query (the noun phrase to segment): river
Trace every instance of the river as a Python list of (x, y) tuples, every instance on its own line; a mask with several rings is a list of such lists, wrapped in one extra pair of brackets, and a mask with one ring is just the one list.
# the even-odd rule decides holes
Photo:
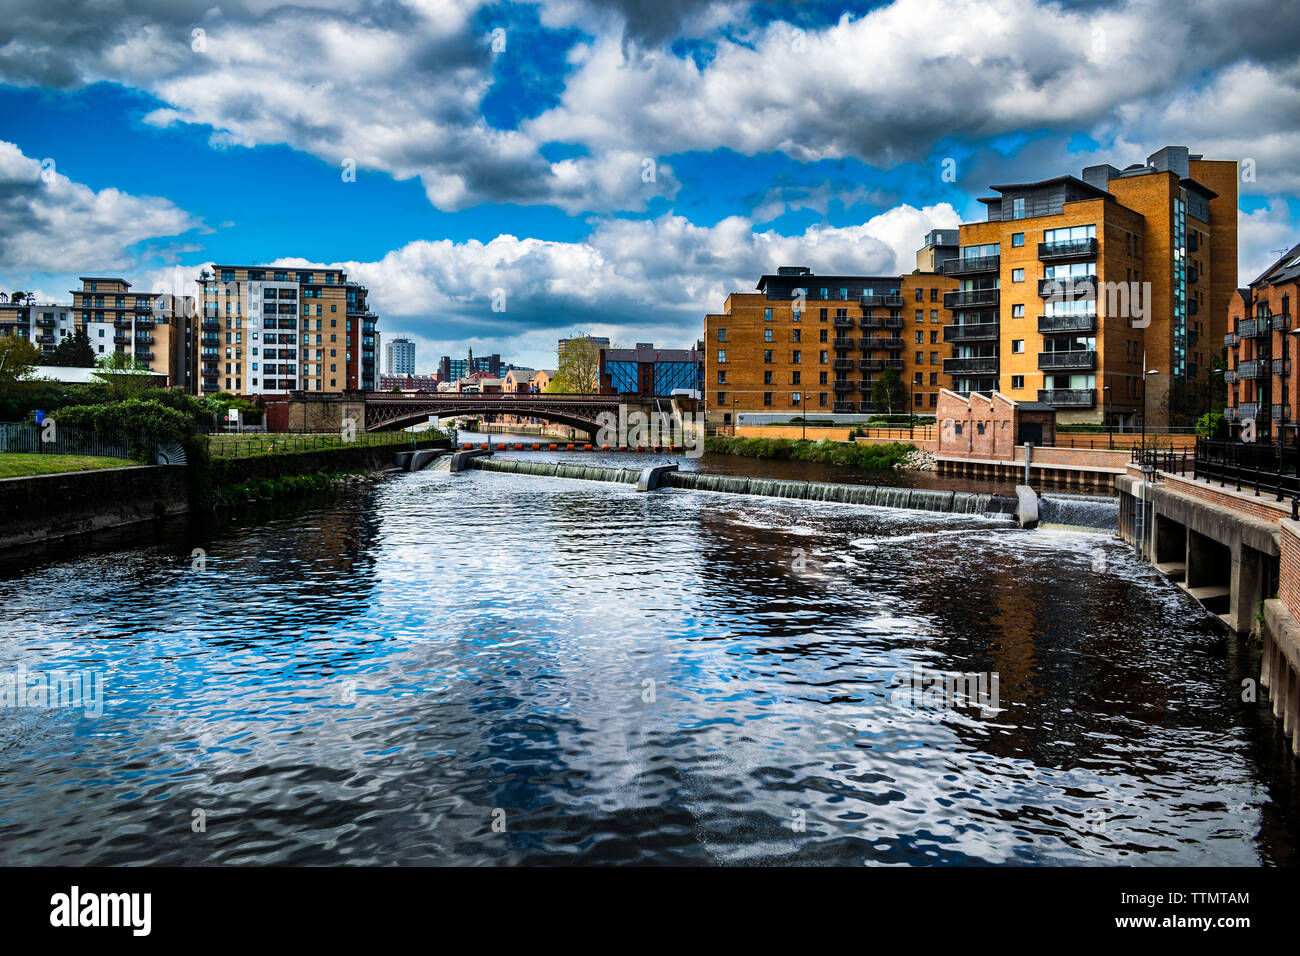
[[(0, 558), (0, 672), (99, 674), (106, 692), (101, 715), (74, 708), (0, 708), (0, 862), (61, 864), (616, 863), (687, 864), (1283, 864), (1297, 862), (1297, 773), (1261, 704), (1241, 702), (1241, 680), (1258, 675), (1258, 652), (1228, 635), (1110, 535), (1064, 530), (1025, 531), (992, 519), (676, 490), (642, 494), (625, 485), (493, 473), (424, 471), (308, 503), (203, 521), (172, 519), (145, 536), (132, 532)], [(934, 672), (984, 675), (997, 696), (984, 707), (922, 705), (899, 682)]]

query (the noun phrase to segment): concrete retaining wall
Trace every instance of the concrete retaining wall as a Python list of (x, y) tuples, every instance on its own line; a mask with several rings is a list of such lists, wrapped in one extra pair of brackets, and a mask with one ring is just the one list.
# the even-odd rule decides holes
[(0, 479), (0, 548), (7, 548), (148, 521), (189, 510), (189, 495), (186, 468), (170, 466), (132, 466), (121, 468)]

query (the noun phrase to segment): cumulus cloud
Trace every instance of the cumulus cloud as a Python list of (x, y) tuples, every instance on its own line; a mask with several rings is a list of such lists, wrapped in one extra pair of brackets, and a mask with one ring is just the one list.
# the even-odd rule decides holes
[[(95, 191), (60, 174), (55, 167), (24, 154), (15, 144), (0, 141), (0, 260), (11, 283), (16, 275), (63, 273), (71, 263), (88, 272), (128, 270), (137, 260), (130, 247), (148, 240), (175, 236), (201, 226), (200, 222), (165, 198), (132, 196), (111, 188)], [(172, 256), (185, 249), (168, 246), (163, 251)]]
[[(918, 209), (904, 204), (854, 227), (813, 226), (796, 237), (755, 231), (751, 220), (735, 216), (705, 228), (673, 214), (647, 220), (601, 219), (586, 241), (562, 242), (502, 235), (489, 242), (414, 241), (373, 262), (308, 263), (304, 260), (279, 260), (283, 265), (329, 265), (368, 285), (385, 336), (409, 335), (432, 361), (457, 342), (457, 355), (467, 342), (477, 350), (511, 348), (513, 358), (536, 364), (552, 363), (556, 338), (574, 329), (585, 329), (621, 342), (653, 341), (666, 347), (689, 347), (700, 336), (704, 314), (721, 308), (728, 293), (752, 291), (759, 276), (782, 265), (805, 265), (822, 274), (895, 274), (912, 271), (923, 235), (932, 228), (952, 228), (959, 222), (956, 210), (946, 204)], [(504, 299), (504, 311), (492, 311)]]

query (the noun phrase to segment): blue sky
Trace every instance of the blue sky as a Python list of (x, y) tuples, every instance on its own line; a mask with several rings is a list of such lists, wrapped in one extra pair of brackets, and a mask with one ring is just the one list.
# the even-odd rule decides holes
[[(384, 334), (416, 337), (421, 367), (471, 346), (533, 365), (552, 364), (555, 337), (583, 328), (621, 340), (689, 346), (728, 291), (750, 289), (759, 273), (793, 262), (824, 272), (906, 270), (925, 230), (979, 218), (988, 184), (1074, 172), (1092, 161), (1126, 165), (1171, 142), (1223, 159), (1250, 159), (1257, 174), (1242, 182), (1241, 271), (1248, 280), (1276, 248), (1293, 244), (1300, 192), (1300, 112), (1278, 107), (1300, 99), (1296, 52), (1284, 41), (1296, 11), (1246, 0), (1196, 10), (1165, 2), (1040, 4), (1030, 0), (905, 0), (869, 5), (551, 0), (514, 4), (451, 0), (431, 15), (427, 6), (336, 0), (269, 6), (252, 0), (218, 8), (185, 0), (131, 3), (125, 16), (50, 0), (16, 0), (0, 37), (0, 284), (64, 298), (77, 273), (121, 274), (146, 285), (214, 262), (302, 261), (341, 265), (370, 286)], [(1262, 37), (1244, 26), (1266, 11), (1277, 28)], [(509, 294), (505, 313), (488, 308), (498, 288)]]

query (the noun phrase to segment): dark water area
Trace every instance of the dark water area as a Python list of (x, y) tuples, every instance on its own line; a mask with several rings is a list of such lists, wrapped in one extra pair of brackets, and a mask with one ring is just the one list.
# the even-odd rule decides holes
[[(1263, 705), (1241, 701), (1242, 680), (1258, 676), (1258, 650), (1222, 628), (1112, 536), (1071, 530), (1022, 531), (1004, 520), (678, 490), (640, 495), (627, 485), (480, 472), (421, 472), (312, 502), (207, 520), (178, 520), (43, 552), (0, 555), (0, 673), (100, 675), (103, 707), (0, 707), (0, 864), (505, 864), (509, 863), (1255, 865), (1297, 862), (1297, 771)], [(981, 674), (997, 698), (945, 704), (905, 690), (914, 674)]]

